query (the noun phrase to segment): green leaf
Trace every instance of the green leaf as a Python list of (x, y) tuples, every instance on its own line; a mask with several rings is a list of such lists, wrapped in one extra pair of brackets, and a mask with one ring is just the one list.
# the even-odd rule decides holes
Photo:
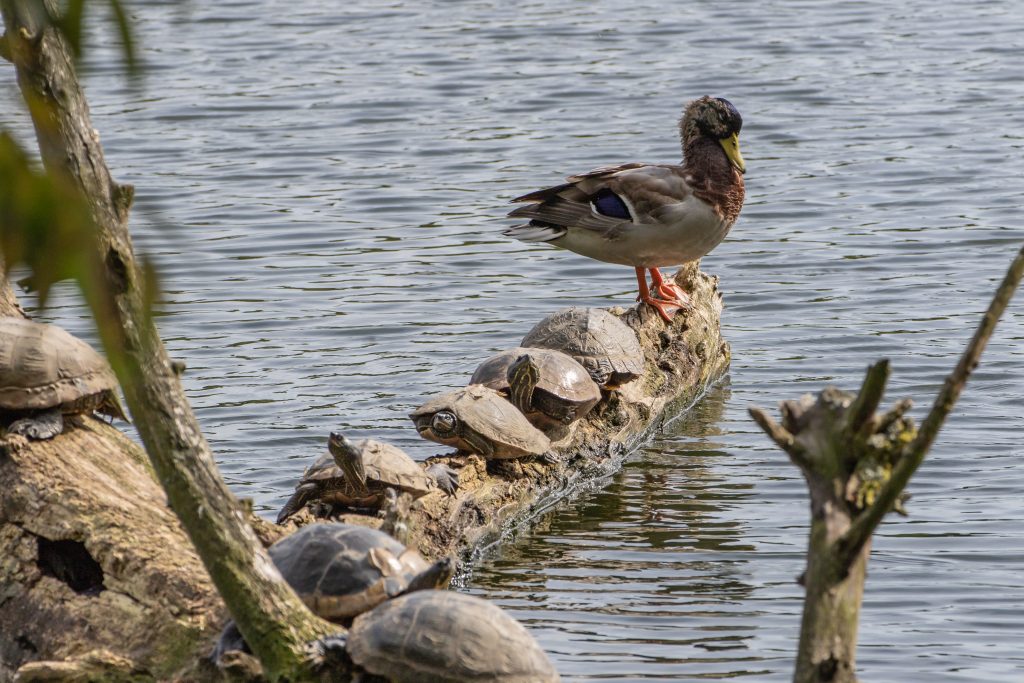
[(120, 0), (109, 0), (111, 8), (114, 14), (115, 21), (120, 35), (126, 67), (129, 74), (137, 77), (140, 73), (136, 52), (131, 21), (129, 16)]
[(68, 41), (75, 59), (80, 59), (82, 47), (82, 29), (85, 4), (85, 0), (68, 0), (62, 15), (56, 19), (55, 24), (62, 32)]
[(97, 229), (92, 219), (90, 208), (74, 186), (50, 175), (35, 166), (26, 154), (9, 134), (0, 131), (0, 251), (7, 271), (22, 264), (30, 270), (29, 285), (37, 292), (40, 306), (45, 306), (50, 289), (56, 283), (68, 279), (77, 281), (83, 289), (98, 295), (106, 287), (98, 268)]

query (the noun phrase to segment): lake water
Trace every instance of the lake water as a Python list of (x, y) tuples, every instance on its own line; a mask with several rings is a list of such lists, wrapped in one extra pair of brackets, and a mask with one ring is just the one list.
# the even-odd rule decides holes
[[(772, 405), (831, 383), (854, 389), (868, 363), (883, 356), (894, 361), (890, 400), (910, 395), (923, 410), (954, 363), (1024, 235), (1024, 7), (1012, 2), (573, 2), (357, 2), (131, 3), (148, 75), (140, 89), (124, 81), (104, 30), (95, 33), (86, 86), (115, 178), (137, 185), (136, 242), (160, 266), (167, 297), (161, 327), (174, 356), (187, 362), (186, 387), (232, 489), (273, 514), (333, 428), (388, 439), (421, 458), (437, 451), (418, 439), (406, 414), (428, 395), (464, 383), (479, 359), (513, 344), (542, 315), (566, 305), (628, 305), (635, 294), (631, 270), (501, 238), (507, 199), (578, 171), (618, 161), (677, 161), (676, 121), (684, 101), (708, 93), (728, 97), (743, 114), (748, 200), (731, 237), (703, 261), (725, 292), (724, 333), (734, 346), (730, 378), (596, 489), (560, 504), (477, 564), (465, 590), (492, 598), (529, 626), (568, 681), (641, 681), (729, 678), (781, 681), (790, 678), (802, 599), (794, 579), (802, 570), (808, 515), (805, 487), (797, 472), (747, 418), (748, 404)], [(889, 519), (876, 538), (863, 612), (859, 663), (866, 681), (1024, 681), (1024, 317), (1024, 297), (1012, 306), (930, 457), (911, 485), (910, 518)], [(30, 140), (8, 68), (0, 68), (0, 121)], [(60, 296), (51, 316), (79, 334), (92, 334), (73, 296)]]

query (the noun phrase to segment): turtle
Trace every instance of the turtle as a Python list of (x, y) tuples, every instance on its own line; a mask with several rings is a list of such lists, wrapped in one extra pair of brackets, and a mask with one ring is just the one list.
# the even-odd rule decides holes
[(582, 365), (563, 352), (549, 349), (516, 347), (493, 355), (478, 366), (470, 380), (471, 384), (481, 384), (508, 395), (510, 400), (527, 418), (533, 425), (550, 435), (587, 414), (601, 398), (600, 389)]
[(353, 442), (339, 432), (331, 432), (328, 441), (328, 451), (305, 471), (293, 494), (281, 510), (277, 518), (278, 525), (311, 501), (361, 508), (379, 509), (384, 499), (384, 492), (392, 487), (418, 498), (438, 488), (451, 495), (458, 489), (458, 474), (444, 464), (435, 464), (424, 470), (403, 451), (395, 446), (372, 439)]
[(559, 350), (571, 356), (588, 370), (590, 375), (597, 384), (608, 389), (614, 389), (639, 377), (644, 371), (644, 353), (634, 331), (617, 317), (605, 309), (571, 307), (556, 312), (542, 319), (522, 340), (520, 346)]
[(39, 323), (18, 317), (0, 317), (0, 409), (10, 421), (6, 432), (37, 440), (51, 439), (63, 431), (63, 415), (97, 412), (129, 421), (116, 394), (117, 380), (108, 363), (89, 345), (56, 325)]
[(479, 384), (472, 385), (432, 398), (410, 414), (419, 434), (424, 438), (490, 459), (507, 459), (533, 455), (546, 455), (551, 447), (550, 439), (530, 423), (518, 409), (495, 390)]
[(361, 669), (387, 680), (408, 683), (460, 683), (470, 681), (512, 683), (551, 683), (561, 680), (545, 652), (521, 624), (498, 607), (481, 598), (450, 591), (428, 590), (409, 594), (386, 602), (356, 618), (348, 634), (342, 637), (348, 657)]
[[(324, 619), (347, 625), (358, 615), (391, 598), (418, 590), (444, 588), (449, 584), (456, 568), (455, 560), (448, 556), (430, 565), (417, 551), (408, 548), (383, 532), (363, 526), (340, 523), (314, 523), (302, 528), (271, 546), (267, 552), (285, 580), (313, 612)], [(218, 662), (224, 653), (232, 650), (249, 651), (235, 623), (230, 619), (224, 629), (212, 656)]]

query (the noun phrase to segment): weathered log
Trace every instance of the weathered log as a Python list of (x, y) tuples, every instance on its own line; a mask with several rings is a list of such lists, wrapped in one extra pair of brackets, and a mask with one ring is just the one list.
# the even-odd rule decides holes
[[(553, 446), (559, 461), (550, 464), (536, 458), (487, 462), (478, 455), (452, 454), (431, 457), (427, 464), (443, 462), (460, 472), (460, 490), (452, 497), (437, 490), (413, 502), (404, 521), (406, 540), (428, 558), (457, 553), (465, 556), (575, 488), (615, 471), (626, 454), (693, 402), (726, 371), (730, 357), (729, 346), (721, 337), (719, 323), (722, 305), (716, 279), (701, 272), (695, 263), (679, 270), (675, 281), (691, 294), (695, 308), (681, 313), (667, 326), (652, 308), (643, 305), (615, 312), (636, 331), (645, 355), (644, 375), (606, 396), (590, 414), (574, 424), (569, 434)], [(333, 517), (342, 521), (377, 526), (381, 522), (375, 517), (349, 512)], [(291, 522), (297, 526), (313, 520), (308, 511)], [(509, 339), (509, 347), (515, 346), (519, 340)]]
[(1006, 306), (1024, 276), (1024, 248), (1011, 265), (970, 343), (945, 383), (919, 431), (905, 414), (912, 403), (901, 399), (889, 411), (876, 415), (889, 375), (889, 362), (884, 360), (869, 367), (860, 391), (854, 395), (829, 386), (816, 397), (809, 396), (781, 403), (782, 423), (778, 424), (760, 408), (750, 407), (751, 416), (804, 474), (811, 496), (811, 525), (806, 569), (801, 579), (806, 591), (794, 679), (798, 683), (855, 683), (857, 632), (872, 534), (889, 511), (903, 512), (904, 488), (917, 470), (960, 394)]
[(27, 664), (18, 680), (38, 680), (59, 661), (62, 674), (91, 670), (102, 659), (108, 679), (167, 680), (200, 664), (196, 655), (208, 650), (211, 637), (216, 631), (224, 606), (151, 471), (144, 452), (118, 430), (93, 417), (76, 416), (61, 435), (49, 441), (30, 441), (11, 435), (0, 442), (0, 625), (0, 681)]
[(221, 477), (148, 309), (147, 281), (135, 259), (127, 222), (134, 188), (115, 183), (106, 165), (98, 134), (91, 124), (88, 106), (77, 78), (69, 45), (57, 26), (58, 5), (51, 0), (2, 0), (0, 6), (19, 85), (31, 114), (44, 166), (51, 175), (67, 180), (80, 189), (89, 206), (97, 231), (96, 246), (97, 262), (104, 264), (105, 298), (88, 289), (84, 292), (97, 323), (99, 334), (121, 384), (136, 427), (169, 500), (244, 636), (272, 678), (301, 680), (312, 675), (305, 647), (311, 640), (337, 629), (311, 614), (278, 574)]

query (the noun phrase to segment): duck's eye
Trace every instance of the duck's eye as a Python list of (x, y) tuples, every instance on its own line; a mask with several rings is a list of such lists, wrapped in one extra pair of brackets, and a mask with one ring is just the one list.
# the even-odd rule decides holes
[(431, 418), (431, 428), (434, 433), (442, 437), (447, 437), (454, 434), (458, 421), (455, 415), (449, 411), (439, 411)]
[(596, 194), (592, 200), (592, 204), (596, 212), (605, 216), (627, 220), (633, 220), (626, 203), (617, 195), (608, 189), (602, 189)]

